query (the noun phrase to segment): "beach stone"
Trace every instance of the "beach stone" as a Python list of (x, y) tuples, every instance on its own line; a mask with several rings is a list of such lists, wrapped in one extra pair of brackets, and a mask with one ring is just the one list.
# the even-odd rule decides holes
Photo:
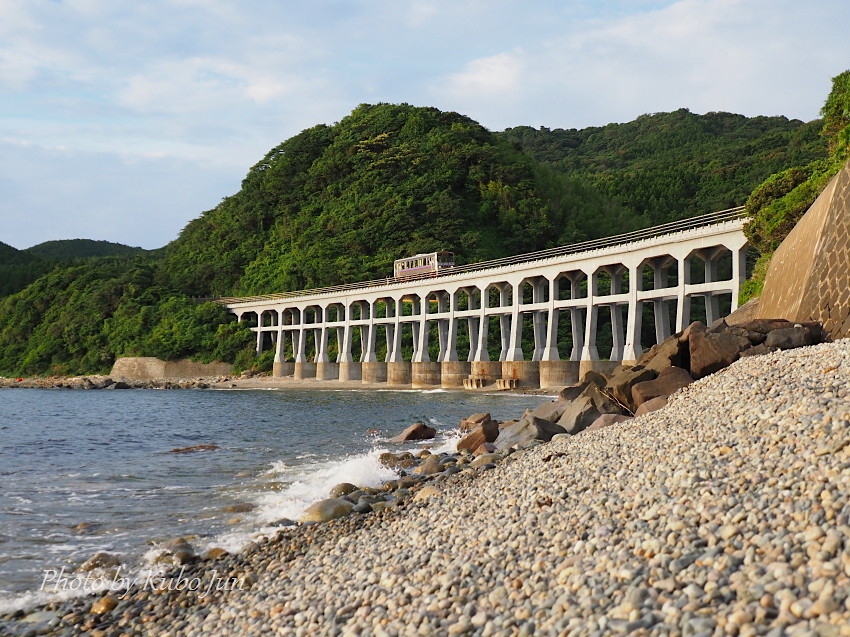
[(659, 396), (643, 402), (636, 410), (634, 415), (637, 417), (665, 407), (668, 403), (667, 397)]
[(317, 502), (309, 506), (300, 516), (299, 521), (304, 522), (324, 522), (343, 517), (351, 513), (354, 506), (351, 502), (342, 498), (328, 498)]
[(479, 456), (483, 454), (497, 452), (497, 448), (495, 444), (491, 442), (485, 442), (477, 448), (472, 452), (473, 456)]
[(688, 371), (679, 367), (670, 366), (661, 371), (656, 379), (635, 384), (632, 388), (632, 404), (636, 407), (651, 399), (659, 397), (668, 397), (680, 389), (694, 382), (694, 380)]
[(590, 425), (584, 431), (592, 431), (630, 420), (633, 418), (620, 414), (602, 414)]
[(384, 466), (395, 471), (412, 468), (418, 465), (418, 462), (411, 452), (403, 452), (399, 454), (394, 454), (390, 452), (384, 452), (379, 455), (379, 462)]
[(111, 594), (107, 594), (97, 600), (92, 604), (90, 612), (93, 614), (101, 614), (106, 613), (114, 609), (118, 605), (118, 601), (115, 596)]
[(329, 494), (331, 498), (337, 498), (348, 495), (358, 490), (358, 488), (356, 485), (349, 483), (340, 483), (331, 488)]
[(405, 442), (413, 440), (422, 440), (431, 439), (436, 436), (436, 429), (421, 422), (418, 422), (411, 425), (398, 435), (391, 439), (390, 442)]
[(498, 438), (500, 430), (497, 423), (491, 419), (485, 421), (468, 434), (458, 442), (456, 447), (458, 451), (466, 450), (472, 452), (480, 446), (486, 443), (492, 443)]
[(491, 453), (489, 454), (484, 454), (480, 456), (471, 462), (469, 466), (474, 469), (479, 468), (487, 464), (492, 464), (497, 462), (501, 460), (502, 456), (497, 453)]
[(219, 547), (213, 547), (206, 551), (203, 556), (205, 560), (215, 560), (226, 556), (230, 554), (227, 550)]
[(248, 503), (240, 503), (226, 506), (222, 509), (223, 512), (234, 513), (244, 513), (252, 511), (255, 507), (255, 505)]
[(436, 455), (430, 455), (423, 461), (421, 465), (414, 469), (412, 473), (419, 475), (430, 475), (442, 472), (444, 468), (440, 456)]
[(473, 431), (479, 427), (491, 422), (493, 422), (490, 413), (486, 412), (477, 413), (461, 420), (459, 426), (460, 432), (469, 432)]
[(119, 556), (106, 552), (98, 552), (81, 565), (78, 570), (84, 572), (88, 572), (97, 569), (110, 568), (118, 566), (121, 564)]
[(516, 423), (500, 430), (498, 437), (494, 443), (499, 450), (515, 446), (522, 446), (533, 440), (549, 441), (554, 435), (565, 432), (564, 428), (552, 422), (529, 415)]
[(442, 492), (438, 488), (432, 485), (425, 485), (417, 491), (413, 497), (413, 501), (423, 501), (438, 495)]

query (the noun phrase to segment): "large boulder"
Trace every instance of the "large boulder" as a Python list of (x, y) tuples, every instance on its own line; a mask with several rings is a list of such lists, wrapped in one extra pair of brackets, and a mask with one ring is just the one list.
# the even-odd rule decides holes
[(629, 416), (618, 414), (602, 414), (589, 426), (584, 431), (593, 431), (633, 419)]
[(693, 379), (687, 370), (677, 367), (669, 367), (661, 371), (656, 379), (635, 384), (632, 388), (632, 401), (635, 407), (637, 407), (649, 400), (659, 397), (668, 397), (680, 389), (692, 383)]
[(581, 383), (581, 384), (565, 387), (558, 394), (556, 399), (560, 402), (571, 402), (580, 395), (585, 389), (588, 383)]
[(389, 441), (394, 442), (405, 442), (413, 440), (422, 440), (431, 439), (436, 436), (436, 430), (432, 427), (420, 422), (418, 422), (409, 426), (401, 433)]
[(300, 521), (305, 522), (324, 522), (349, 515), (352, 511), (354, 504), (344, 498), (341, 497), (337, 498), (330, 498), (318, 501), (307, 508), (300, 517)]
[(515, 446), (522, 446), (534, 440), (549, 442), (554, 435), (566, 433), (564, 428), (552, 422), (538, 418), (532, 415), (528, 415), (519, 421), (501, 429), (495, 443), (496, 448), (500, 450)]
[(742, 351), (749, 349), (752, 345), (749, 339), (732, 334), (722, 333), (709, 333), (704, 329), (695, 329), (692, 323), (688, 340), (690, 356), (690, 373), (695, 378), (701, 378), (726, 367), (739, 358)]
[(484, 424), (492, 421), (491, 414), (486, 412), (478, 413), (472, 415), (467, 418), (462, 419), (459, 425), (460, 432), (468, 432), (473, 431)]
[(681, 339), (682, 334), (676, 334), (664, 340), (662, 343), (655, 345), (638, 360), (636, 365), (658, 372), (665, 368), (672, 366), (688, 367), (689, 361), (689, 351), (687, 343)]
[(614, 375), (609, 381), (606, 388), (612, 395), (617, 400), (622, 404), (627, 406), (633, 411), (635, 407), (632, 403), (632, 388), (635, 384), (651, 380), (657, 377), (657, 371), (637, 366), (625, 370)]
[(817, 341), (811, 329), (805, 326), (799, 325), (797, 326), (787, 327), (773, 330), (768, 333), (764, 341), (766, 348), (791, 349), (811, 345)]
[(486, 443), (492, 443), (498, 438), (500, 430), (497, 422), (491, 419), (485, 421), (474, 430), (469, 433), (457, 443), (457, 450), (460, 451), (464, 450), (473, 452), (482, 445)]
[(660, 395), (659, 397), (653, 398), (641, 404), (635, 411), (635, 417), (638, 417), (650, 412), (658, 410), (664, 407), (668, 404), (667, 398)]
[(553, 422), (557, 422), (569, 403), (564, 400), (557, 400), (553, 401), (548, 401), (540, 404), (530, 413), (539, 418)]
[(583, 394), (572, 402), (559, 420), (558, 425), (563, 428), (565, 432), (574, 435), (584, 430), (598, 418), (602, 415), (600, 411), (595, 406), (591, 397), (587, 394)]

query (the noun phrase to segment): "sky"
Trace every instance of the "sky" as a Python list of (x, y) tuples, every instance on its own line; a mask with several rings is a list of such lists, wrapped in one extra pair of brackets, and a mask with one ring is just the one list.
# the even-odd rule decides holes
[(850, 67), (850, 2), (843, 0), (312, 0), (0, 0), (0, 241), (21, 249), (49, 240), (87, 237), (154, 249), (174, 240), (189, 221), (238, 191), (248, 169), (282, 141), (315, 124), (338, 122), (361, 103), (407, 103), (463, 113), (495, 131), (514, 126), (579, 128), (631, 121), (642, 114), (687, 108), (696, 113), (727, 111), (751, 116), (778, 115), (809, 121), (818, 117), (835, 75)]

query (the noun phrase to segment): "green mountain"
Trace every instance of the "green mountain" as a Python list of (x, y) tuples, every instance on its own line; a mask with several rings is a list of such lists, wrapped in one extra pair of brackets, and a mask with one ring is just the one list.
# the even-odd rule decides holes
[[(463, 115), (407, 105), (361, 105), (339, 123), (312, 127), (278, 145), (248, 171), (240, 191), (189, 223), (175, 240), (159, 251), (100, 256), (56, 266), (20, 291), (0, 300), (0, 374), (88, 373), (108, 370), (117, 355), (134, 355), (229, 360), (243, 366), (255, 365), (252, 333), (243, 325), (232, 323), (221, 306), (192, 298), (263, 293), (388, 277), (394, 258), (439, 249), (454, 251), (460, 264), (505, 256), (627, 231), (656, 223), (744, 203), (754, 186), (771, 174), (825, 156), (826, 148), (816, 134), (821, 122), (806, 124), (781, 118), (748, 118), (726, 114), (694, 115), (685, 111), (645, 116), (631, 123), (574, 131), (516, 128), (494, 134)], [(92, 248), (72, 241), (75, 250)]]
[(73, 239), (71, 240), (58, 240), (48, 241), (31, 247), (23, 251), (28, 254), (48, 261), (65, 261), (84, 258), (110, 256), (128, 256), (142, 254), (147, 251), (139, 247), (132, 247), (117, 243), (85, 239)]

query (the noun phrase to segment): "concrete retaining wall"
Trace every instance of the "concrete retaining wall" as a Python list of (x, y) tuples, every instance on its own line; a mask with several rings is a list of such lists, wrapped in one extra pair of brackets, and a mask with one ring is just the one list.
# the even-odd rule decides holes
[(175, 379), (223, 376), (232, 374), (232, 364), (217, 362), (207, 364), (195, 362), (185, 359), (166, 361), (152, 357), (123, 357), (117, 359), (110, 374), (114, 378), (125, 378), (130, 380)]

